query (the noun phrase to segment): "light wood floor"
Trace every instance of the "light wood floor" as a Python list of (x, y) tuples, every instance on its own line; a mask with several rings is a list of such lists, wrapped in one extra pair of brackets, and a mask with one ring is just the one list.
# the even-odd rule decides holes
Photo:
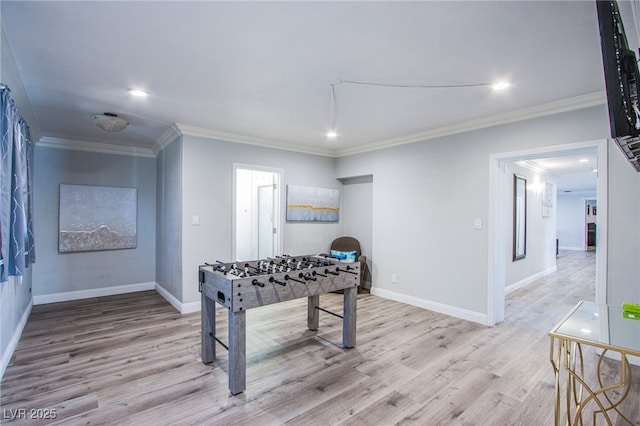
[[(552, 425), (553, 375), (549, 359), (549, 329), (580, 300), (594, 300), (594, 253), (562, 252), (558, 260), (559, 271), (507, 296), (506, 321), (495, 327), (487, 327), (366, 294), (359, 295), (357, 347), (350, 350), (341, 348), (341, 319), (322, 314), (318, 332), (306, 331), (306, 299), (302, 299), (247, 311), (247, 390), (242, 394), (230, 397), (227, 386), (227, 353), (221, 349), (216, 365), (203, 365), (200, 360), (200, 313), (180, 315), (155, 291), (53, 304), (35, 306), (1, 385), (1, 404), (4, 418), (18, 409), (56, 409), (57, 421), (63, 424), (202, 425), (406, 425)], [(322, 306), (339, 311), (342, 295), (321, 296)], [(633, 421), (640, 425), (639, 393), (629, 395)], [(218, 310), (218, 332), (226, 329), (226, 311)], [(53, 421), (14, 421), (18, 424), (45, 424)], [(636, 386), (640, 372), (634, 367)], [(587, 353), (589, 364), (595, 357)]]

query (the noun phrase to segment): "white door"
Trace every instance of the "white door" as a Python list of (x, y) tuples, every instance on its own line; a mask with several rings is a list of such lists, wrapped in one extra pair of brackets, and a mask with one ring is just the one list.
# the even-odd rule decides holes
[(257, 214), (258, 220), (258, 258), (261, 259), (274, 256), (275, 237), (274, 210), (274, 184), (264, 185), (258, 187), (258, 210)]
[(233, 260), (253, 260), (276, 256), (281, 253), (282, 241), (280, 203), (281, 174), (279, 170), (255, 166), (234, 165), (235, 170), (234, 179), (235, 210), (234, 214), (233, 239)]

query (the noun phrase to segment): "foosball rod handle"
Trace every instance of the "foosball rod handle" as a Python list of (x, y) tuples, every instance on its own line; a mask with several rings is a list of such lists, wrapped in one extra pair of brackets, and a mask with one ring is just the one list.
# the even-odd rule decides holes
[(290, 275), (285, 275), (284, 279), (286, 280), (290, 280), (295, 281), (299, 283), (306, 284), (306, 282), (289, 276)]
[(299, 273), (299, 278), (302, 278), (307, 281), (317, 281), (317, 278), (314, 277), (308, 274)]
[(282, 286), (286, 286), (286, 282), (285, 281), (281, 281), (276, 279), (272, 276), (269, 278), (269, 282), (271, 283), (275, 283), (278, 284)]

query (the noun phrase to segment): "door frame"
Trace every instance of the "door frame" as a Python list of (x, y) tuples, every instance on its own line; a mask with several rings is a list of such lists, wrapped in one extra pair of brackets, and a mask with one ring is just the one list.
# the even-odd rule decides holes
[(235, 260), (237, 256), (236, 237), (236, 211), (237, 199), (236, 195), (237, 187), (237, 170), (240, 169), (253, 171), (274, 173), (276, 177), (277, 202), (274, 205), (276, 212), (277, 219), (273, 218), (277, 230), (276, 235), (276, 241), (275, 254), (282, 254), (283, 250), (284, 232), (284, 218), (285, 196), (283, 187), (284, 177), (284, 169), (245, 163), (233, 163), (232, 184), (232, 212), (231, 216), (232, 220), (232, 239), (231, 243), (232, 249), (232, 258)]
[(489, 202), (488, 269), (487, 308), (487, 325), (492, 326), (504, 321), (505, 313), (505, 290), (506, 283), (505, 274), (507, 254), (507, 245), (506, 236), (507, 228), (504, 224), (509, 223), (507, 197), (511, 182), (506, 175), (506, 164), (521, 160), (549, 157), (577, 153), (583, 150), (596, 148), (598, 165), (597, 188), (598, 212), (598, 225), (596, 229), (598, 245), (596, 252), (596, 286), (595, 291), (596, 303), (606, 303), (607, 284), (606, 280), (607, 262), (607, 196), (608, 139), (596, 140), (531, 149), (519, 151), (491, 154), (489, 160), (490, 179)]

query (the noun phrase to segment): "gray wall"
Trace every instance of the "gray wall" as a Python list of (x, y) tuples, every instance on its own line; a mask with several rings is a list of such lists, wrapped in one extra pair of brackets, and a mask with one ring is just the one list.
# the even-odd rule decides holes
[(373, 264), (373, 260), (371, 256), (372, 250), (372, 242), (373, 228), (372, 224), (373, 186), (374, 184), (372, 176), (363, 176), (365, 177), (343, 178), (339, 178), (343, 184), (341, 196), (341, 206), (340, 219), (344, 226), (343, 230), (344, 236), (351, 236), (359, 240), (361, 248), (361, 253), (367, 257), (367, 268), (364, 272), (363, 283), (363, 288), (371, 288), (371, 277)]
[(157, 157), (157, 185), (156, 218), (157, 227), (156, 236), (157, 240), (156, 253), (156, 282), (179, 301), (182, 300), (182, 288), (181, 284), (182, 268), (182, 250), (181, 227), (182, 208), (181, 201), (181, 139), (177, 134), (175, 139), (160, 152)]
[[(232, 257), (232, 206), (233, 164), (238, 163), (284, 169), (284, 184), (322, 187), (339, 189), (341, 185), (335, 178), (334, 160), (330, 158), (235, 143), (226, 142), (187, 135), (182, 136), (182, 216), (181, 220), (182, 234), (182, 293), (181, 302), (186, 304), (199, 302), (197, 269), (200, 264), (217, 260), (230, 261)], [(331, 241), (342, 233), (342, 223), (285, 223), (284, 228), (284, 253), (296, 255), (316, 253), (328, 249)], [(198, 215), (201, 223), (197, 226), (191, 226), (192, 215)], [(283, 211), (286, 199), (284, 189), (282, 193)]]
[[(156, 184), (155, 159), (149, 158), (36, 147), (35, 156), (34, 190), (35, 204), (35, 228), (37, 261), (33, 268), (34, 297), (41, 296), (67, 292), (100, 289), (116, 286), (155, 282), (156, 218)], [(58, 240), (59, 185), (63, 183), (137, 188), (138, 205), (137, 248), (133, 249), (75, 253), (58, 253)]]
[[(608, 132), (606, 107), (601, 106), (494, 127), (336, 159), (337, 176), (373, 175), (373, 253), (374, 265), (373, 288), (480, 314), (487, 314), (488, 249), (489, 177), (490, 155), (605, 138)], [(474, 218), (480, 218), (485, 226), (480, 230), (474, 230)], [(397, 284), (391, 284), (391, 274), (397, 274)]]
[(32, 267), (26, 269), (24, 277), (9, 277), (8, 281), (0, 283), (0, 378), (1, 378), (13, 352), (20, 336), (32, 306)]

